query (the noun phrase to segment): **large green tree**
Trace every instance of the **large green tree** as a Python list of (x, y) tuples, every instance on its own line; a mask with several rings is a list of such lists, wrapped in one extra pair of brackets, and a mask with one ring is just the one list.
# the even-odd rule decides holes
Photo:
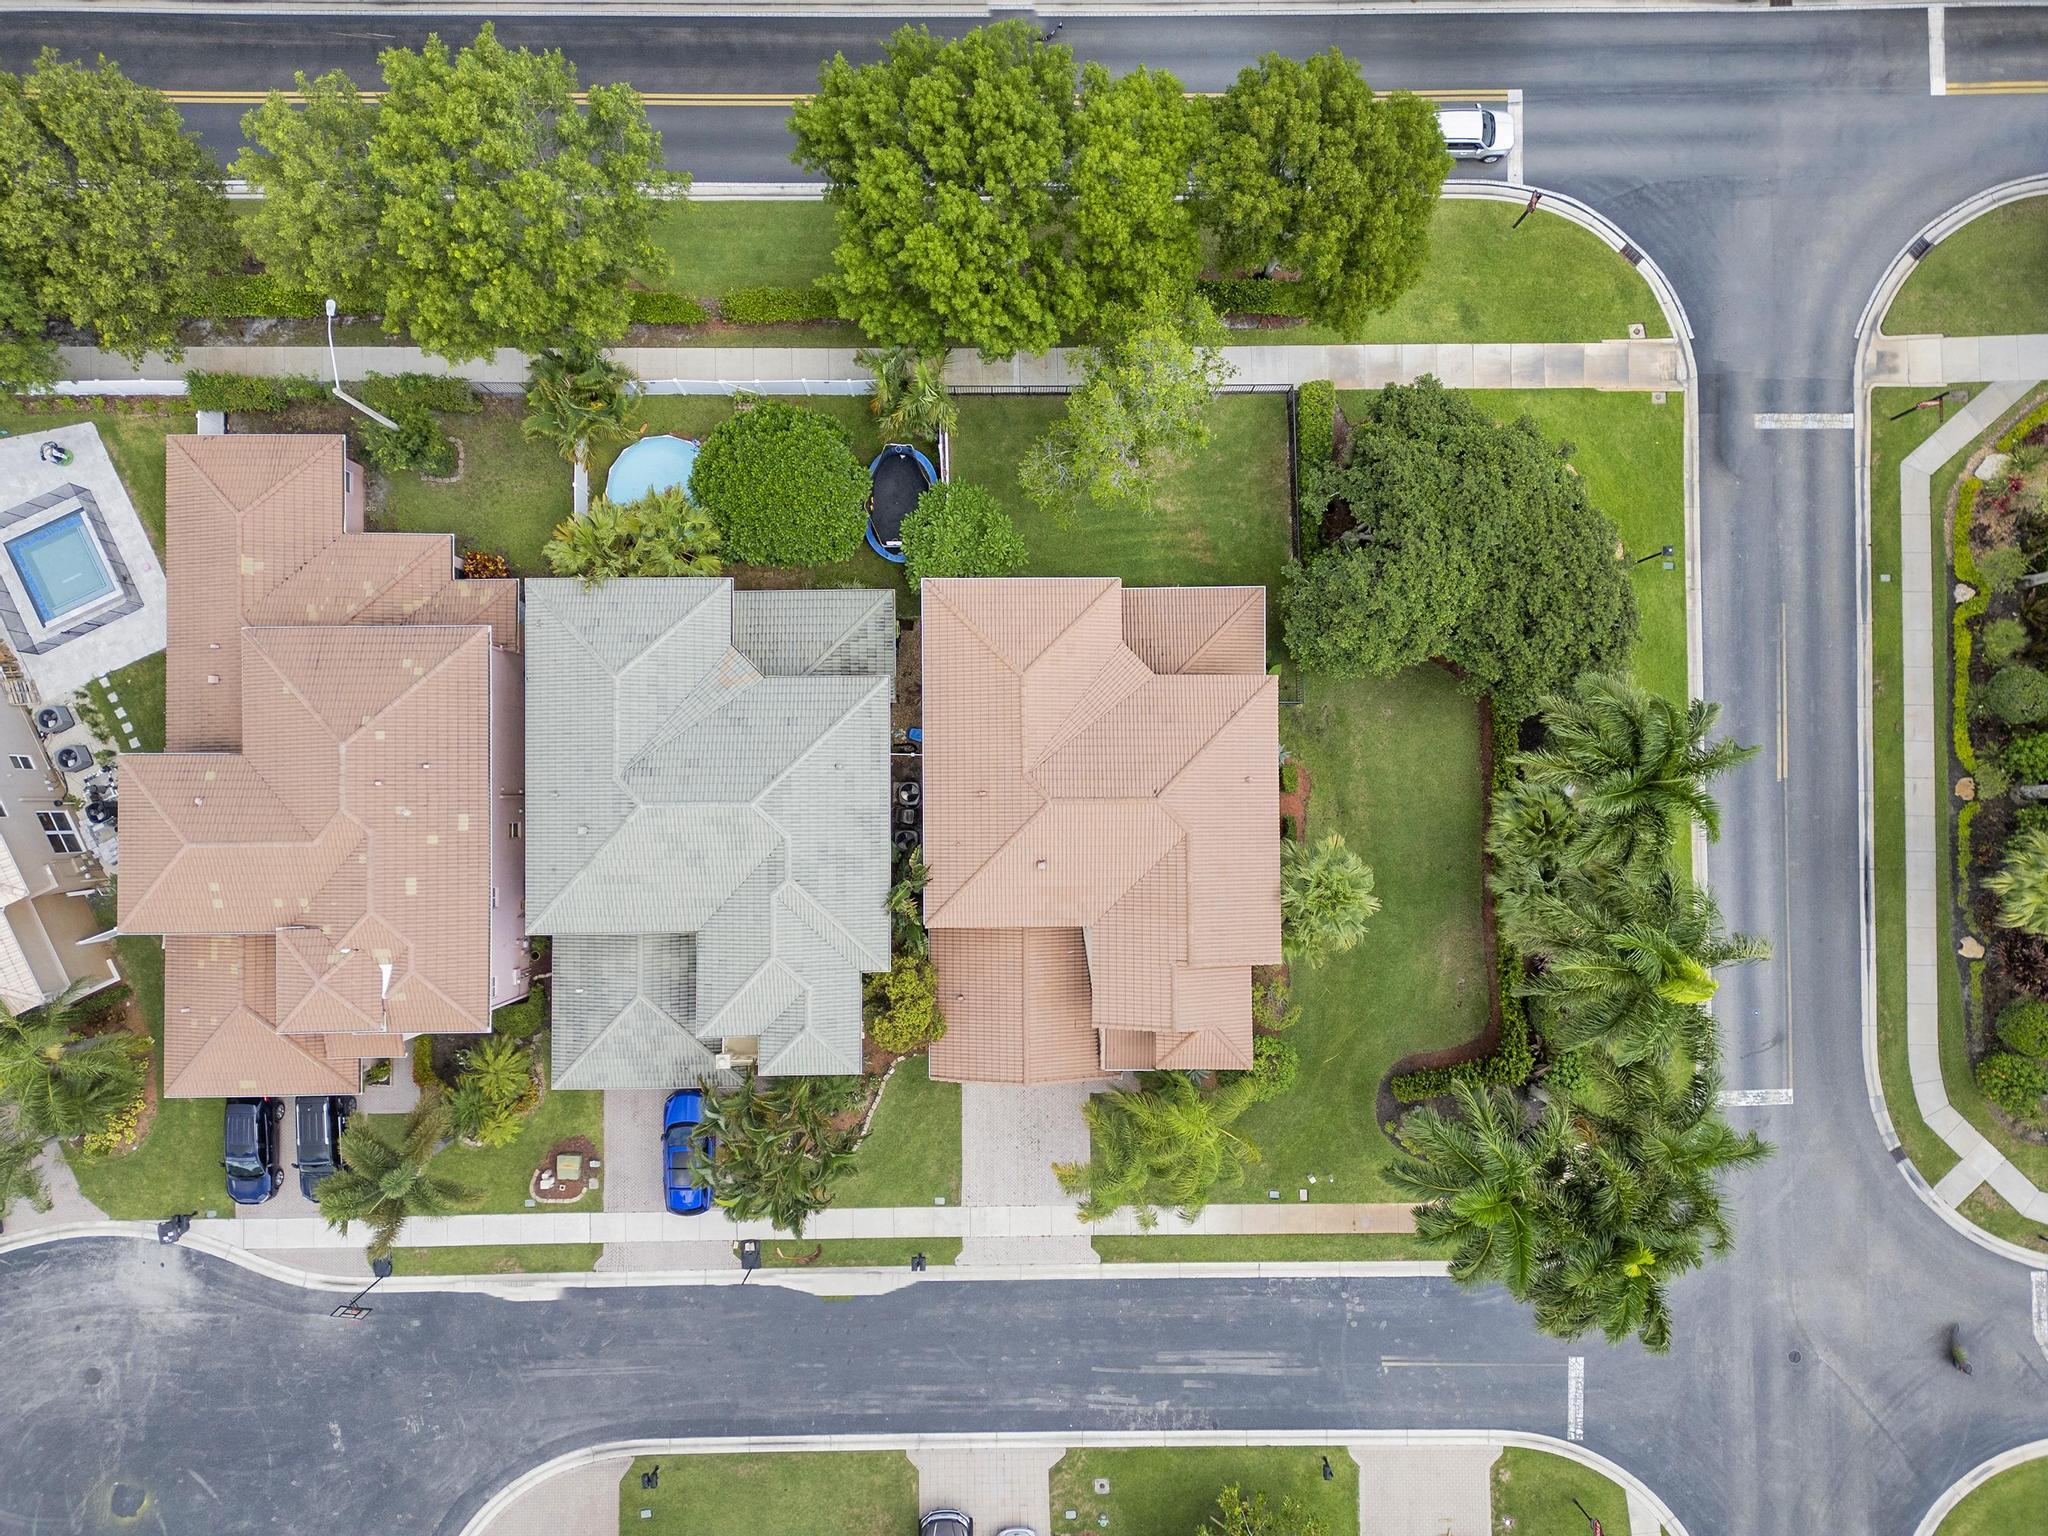
[(408, 1218), (444, 1216), (475, 1208), (483, 1199), (481, 1192), (431, 1172), (431, 1163), (449, 1134), (450, 1120), (440, 1095), (426, 1096), (409, 1114), (396, 1140), (374, 1127), (365, 1115), (351, 1121), (341, 1141), (342, 1166), (318, 1185), (319, 1210), (330, 1226), (345, 1234), (352, 1222), (362, 1221), (369, 1229), (368, 1255), (375, 1259), (389, 1254)]
[(660, 190), (673, 183), (638, 94), (623, 84), (592, 86), (581, 104), (576, 71), (560, 52), (504, 48), (487, 22), (471, 45), (454, 53), (435, 35), (418, 51), (394, 47), (381, 56), (384, 98), (371, 108), (343, 75), (302, 82), (309, 108), (295, 113), (280, 95), (248, 114), (244, 126), (251, 142), (237, 169), (278, 205), (257, 222), (258, 248), (275, 270), (306, 286), (357, 293), (380, 306), (388, 329), (403, 330), (428, 351), (460, 362), (508, 345), (532, 352), (574, 341), (600, 344), (622, 336), (630, 318), (628, 283), (635, 273), (660, 264), (650, 233)]
[(1211, 131), (1193, 168), (1199, 213), (1216, 237), (1217, 260), (1232, 267), (1295, 270), (1315, 297), (1317, 318), (1346, 329), (1388, 305), (1420, 277), (1434, 208), (1451, 164), (1430, 103), (1403, 92), (1378, 100), (1352, 61), (1333, 49), (1300, 62), (1272, 53), (1244, 71), (1215, 105)]
[(68, 993), (22, 1016), (0, 1010), (0, 1092), (15, 1108), (21, 1128), (39, 1138), (73, 1139), (100, 1130), (142, 1095), (146, 1079), (147, 1041), (125, 1032), (86, 1036), (77, 1032), (77, 1016)]
[(900, 530), (908, 585), (914, 594), (924, 579), (936, 577), (998, 577), (1012, 574), (1028, 564), (1028, 552), (1009, 514), (986, 488), (963, 481), (935, 484), (924, 491)]
[(1140, 1224), (1148, 1229), (1157, 1222), (1156, 1206), (1168, 1206), (1188, 1217), (1202, 1210), (1214, 1192), (1240, 1180), (1247, 1165), (1260, 1160), (1259, 1148), (1232, 1126), (1262, 1095), (1262, 1084), (1247, 1072), (1206, 1091), (1181, 1072), (1143, 1073), (1138, 1090), (1092, 1096), (1082, 1109), (1091, 1132), (1091, 1159), (1088, 1163), (1055, 1165), (1055, 1174), (1063, 1190), (1082, 1197), (1081, 1219), (1096, 1221), (1127, 1207), (1136, 1207)]
[(1515, 719), (1587, 671), (1625, 666), (1639, 623), (1633, 590), (1615, 555), (1618, 539), (1613, 523), (1593, 506), (1569, 463), (1569, 446), (1548, 444), (1528, 420), (1496, 423), (1471, 401), (1428, 379), (1376, 391), (1354, 415), (1346, 465), (1304, 468), (1304, 494), (1319, 505), (1340, 497), (1347, 502), (1357, 526), (1295, 573), (1284, 598), (1287, 647), (1305, 671), (1386, 676), (1433, 657), (1456, 664), (1467, 687), (1493, 697)]
[(861, 542), (871, 481), (867, 468), (853, 456), (841, 425), (816, 411), (781, 400), (760, 400), (722, 420), (706, 437), (690, 473), (689, 498), (715, 521), (727, 557), (738, 561), (782, 565), (822, 565), (849, 558)]
[(1190, 165), (1202, 138), (1205, 116), (1170, 73), (1142, 68), (1113, 79), (1102, 65), (1090, 62), (1082, 70), (1080, 93), (1072, 123), (1072, 154), (1069, 172), (1071, 248), (1088, 288), (1091, 313), (1099, 320), (1184, 304), (1201, 263), (1200, 235), (1186, 195)]
[(0, 259), (0, 392), (30, 392), (55, 381), (59, 373), (55, 344), (47, 337), (44, 310), (25, 282)]
[(734, 1092), (705, 1096), (703, 1127), (716, 1146), (711, 1157), (692, 1164), (692, 1176), (712, 1190), (716, 1202), (737, 1221), (765, 1220), (798, 1237), (810, 1216), (830, 1205), (833, 1185), (850, 1172), (859, 1134), (839, 1120), (862, 1100), (862, 1079), (848, 1076), (795, 1076), (760, 1080), (749, 1074)]
[[(135, 84), (104, 57), (89, 68), (45, 48), (25, 77), (0, 71), (0, 273), (10, 274), (18, 296), (0, 306), (0, 334), (19, 346), (41, 329), (28, 323), (27, 307), (95, 331), (102, 345), (134, 360), (153, 348), (173, 351), (177, 323), (199, 311), (204, 283), (227, 264), (233, 249), (219, 169), (160, 92)], [(0, 302), (11, 284), (0, 277)], [(32, 347), (26, 361), (41, 360)]]

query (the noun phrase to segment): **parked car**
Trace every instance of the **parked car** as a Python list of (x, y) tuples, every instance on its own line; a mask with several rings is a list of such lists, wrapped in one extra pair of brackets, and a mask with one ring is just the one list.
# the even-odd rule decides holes
[(678, 1090), (670, 1094), (664, 1104), (662, 1146), (666, 1208), (671, 1213), (688, 1215), (706, 1212), (712, 1204), (712, 1189), (692, 1181), (692, 1169), (701, 1162), (707, 1163), (715, 1150), (715, 1139), (699, 1130), (703, 1119), (703, 1094), (696, 1090)]
[(1438, 125), (1451, 155), (1456, 159), (1493, 163), (1501, 160), (1514, 145), (1514, 124), (1510, 116), (1481, 107), (1440, 109), (1437, 114)]
[(973, 1536), (973, 1521), (962, 1512), (948, 1508), (938, 1508), (922, 1515), (919, 1528), (920, 1536)]
[(223, 1165), (229, 1199), (238, 1204), (260, 1204), (275, 1196), (282, 1185), (279, 1130), (286, 1110), (282, 1098), (260, 1098), (233, 1098), (226, 1100)]
[(309, 1199), (315, 1198), (318, 1185), (343, 1165), (340, 1155), (341, 1136), (356, 1107), (356, 1099), (346, 1096), (300, 1096), (295, 1099), (295, 1167), (302, 1193)]

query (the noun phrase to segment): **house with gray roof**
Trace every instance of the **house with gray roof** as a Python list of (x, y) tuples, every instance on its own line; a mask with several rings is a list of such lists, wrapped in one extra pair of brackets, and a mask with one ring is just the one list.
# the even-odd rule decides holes
[(736, 591), (730, 579), (622, 578), (589, 590), (573, 579), (526, 581), (528, 932), (552, 937), (552, 1082), (567, 1089), (688, 1087), (723, 1065), (754, 1065), (762, 1075), (855, 1074), (862, 1066), (862, 975), (889, 969), (891, 930), (885, 902), (891, 877), (889, 739), (897, 628), (891, 591)]

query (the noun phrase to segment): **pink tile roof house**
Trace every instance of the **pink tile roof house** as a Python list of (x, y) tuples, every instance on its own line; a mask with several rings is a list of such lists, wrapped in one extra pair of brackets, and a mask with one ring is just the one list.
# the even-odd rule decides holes
[(517, 582), (456, 580), (449, 536), (362, 533), (361, 475), (338, 436), (218, 436), (167, 440), (167, 749), (162, 755), (124, 754), (119, 899), (123, 931), (165, 935), (165, 1091), (174, 1098), (356, 1091), (362, 1060), (399, 1055), (412, 1034), (488, 1031), (492, 1008), (527, 993), (519, 821), (523, 766)]
[(929, 580), (922, 585), (925, 855), (931, 874), (923, 904), (948, 1032), (931, 1050), (931, 1075), (942, 1080), (1032, 1083), (1087, 1079), (1125, 1070), (1250, 1068), (1252, 966), (1280, 962), (1277, 680), (1267, 675), (1264, 588), (1124, 589), (1119, 579)]

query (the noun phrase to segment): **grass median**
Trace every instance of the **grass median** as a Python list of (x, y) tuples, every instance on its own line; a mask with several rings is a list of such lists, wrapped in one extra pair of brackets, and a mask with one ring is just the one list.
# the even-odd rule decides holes
[(2048, 198), (2030, 198), (1984, 213), (1939, 242), (1916, 266), (1885, 315), (1882, 328), (1889, 334), (2004, 335), (2048, 332)]

